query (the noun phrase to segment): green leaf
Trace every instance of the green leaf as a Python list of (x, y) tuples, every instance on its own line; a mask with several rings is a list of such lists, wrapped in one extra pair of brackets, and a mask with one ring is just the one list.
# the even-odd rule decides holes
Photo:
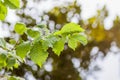
[(27, 32), (28, 36), (32, 37), (33, 38), (39, 37), (40, 35), (41, 34), (37, 31), (30, 29), (28, 29)]
[(26, 25), (22, 23), (16, 23), (14, 28), (15, 32), (21, 35), (27, 30)]
[(46, 50), (48, 49), (50, 44), (52, 44), (47, 40), (42, 40), (42, 47), (45, 51)]
[(3, 53), (1, 53), (0, 56), (0, 63), (4, 63), (6, 61), (7, 57), (7, 55)]
[(73, 37), (71, 37), (68, 41), (68, 46), (74, 50), (75, 50), (75, 49), (77, 46), (78, 41)]
[(4, 48), (6, 48), (6, 41), (2, 38), (0, 38), (0, 46)]
[(26, 58), (25, 57), (29, 51), (30, 49), (30, 42), (24, 42), (22, 43), (16, 47), (16, 54), (22, 58)]
[(55, 51), (53, 52), (59, 56), (62, 50), (63, 52), (64, 48), (65, 40), (64, 38), (60, 38), (60, 40), (54, 43), (56, 44), (53, 45), (53, 49), (51, 50)]
[(4, 0), (6, 5), (10, 7), (8, 8), (15, 9), (20, 8), (20, 0)]
[(4, 7), (4, 5), (1, 1), (0, 4), (0, 20), (4, 20), (7, 14), (7, 9), (5, 5)]
[(9, 68), (14, 66), (16, 62), (16, 59), (13, 57), (9, 57), (6, 62), (7, 63), (7, 67), (9, 67)]
[(83, 35), (77, 34), (73, 34), (73, 36), (72, 37), (76, 39), (77, 40), (79, 40), (77, 41), (84, 45), (88, 44), (87, 43), (87, 38)]
[(86, 37), (82, 35), (80, 35), (79, 38), (80, 43), (83, 43), (81, 44), (86, 45), (88, 42)]
[(38, 43), (35, 43), (30, 51), (30, 56), (31, 60), (37, 64), (41, 67), (46, 60), (48, 56), (48, 52), (43, 50), (40, 42), (36, 42)]
[(64, 25), (61, 30), (54, 33), (54, 35), (69, 34), (82, 32), (85, 30), (81, 28), (80, 25), (73, 23), (69, 23), (65, 25)]
[(52, 34), (48, 36), (43, 40), (42, 41), (42, 45), (44, 50), (46, 50), (50, 47), (53, 48), (53, 44), (57, 41), (58, 41), (59, 37), (58, 39), (58, 36), (55, 36)]
[(77, 34), (73, 34), (73, 35), (69, 37), (68, 44), (68, 46), (74, 50), (75, 50), (76, 46), (77, 48), (77, 43), (79, 42), (83, 44), (84, 45), (88, 44), (87, 43), (87, 41), (86, 37), (82, 36), (84, 35)]
[(35, 38), (34, 39), (32, 42), (32, 44), (34, 44), (42, 40), (42, 37), (40, 36)]

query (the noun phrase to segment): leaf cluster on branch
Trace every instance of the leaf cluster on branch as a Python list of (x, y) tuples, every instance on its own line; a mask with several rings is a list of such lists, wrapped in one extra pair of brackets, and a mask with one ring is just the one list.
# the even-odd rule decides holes
[[(49, 54), (48, 49), (51, 48), (54, 53), (59, 56), (64, 49), (64, 45), (67, 43), (70, 48), (74, 50), (75, 50), (78, 45), (78, 43), (85, 45), (87, 44), (87, 40), (85, 36), (84, 34), (83, 36), (84, 30), (80, 25), (73, 23), (68, 23), (63, 26), (62, 29), (54, 32), (50, 32), (50, 30), (44, 25), (36, 25), (35, 27), (31, 28), (27, 28), (25, 24), (20, 22), (19, 22), (15, 24), (14, 27), (15, 34), (20, 35), (18, 36), (25, 35), (23, 34), (27, 35), (27, 41), (22, 40), (21, 36), (18, 40), (12, 39), (10, 39), (8, 43), (4, 38), (0, 38), (0, 50), (1, 48), (0, 55), (0, 69), (5, 68), (10, 69), (17, 68), (20, 64), (25, 62), (25, 58), (29, 58), (35, 63), (41, 67), (43, 65), (47, 58)], [(18, 0), (0, 0), (0, 20), (4, 21), (7, 14), (7, 8), (16, 9), (20, 8), (20, 1)]]

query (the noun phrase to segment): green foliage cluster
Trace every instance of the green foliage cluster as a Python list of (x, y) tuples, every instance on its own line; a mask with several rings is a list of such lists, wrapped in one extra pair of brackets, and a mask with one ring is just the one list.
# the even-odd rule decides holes
[(4, 20), (7, 15), (7, 11), (8, 13), (7, 9), (8, 7), (12, 9), (16, 9), (20, 8), (20, 1), (18, 0), (0, 0), (0, 20)]
[[(15, 24), (14, 29), (15, 33), (21, 36), (23, 35), (27, 35), (28, 40), (26, 41), (22, 40), (19, 36), (19, 39), (18, 40), (12, 39), (10, 39), (8, 43), (4, 38), (0, 38), (0, 49), (4, 50), (0, 52), (0, 69), (4, 68), (11, 69), (16, 68), (22, 63), (25, 61), (25, 58), (29, 58), (35, 63), (41, 67), (43, 65), (49, 55), (48, 50), (50, 47), (54, 53), (59, 56), (60, 54), (64, 49), (64, 45), (67, 44), (71, 49), (75, 50), (79, 42), (80, 43), (84, 45), (88, 44), (87, 43), (87, 40), (85, 36), (82, 33), (84, 32), (84, 28), (83, 30), (80, 25), (73, 23), (68, 23), (63, 26), (61, 30), (54, 32), (50, 32), (47, 28), (46, 26), (42, 25), (36, 25), (35, 27), (31, 28), (27, 28), (25, 24), (19, 22)], [(12, 8), (10, 9), (15, 9), (19, 8), (20, 4), (19, 0), (0, 0), (0, 20), (4, 20), (7, 14), (7, 7)]]
[[(19, 66), (19, 62), (23, 62), (26, 57), (30, 58), (30, 59), (41, 67), (42, 65), (46, 60), (49, 54), (47, 50), (50, 48), (51, 48), (54, 53), (59, 56), (60, 54), (64, 49), (64, 46), (66, 42), (70, 48), (74, 50), (79, 42), (85, 45), (87, 44), (87, 40), (86, 37), (83, 36), (85, 35), (79, 34), (84, 31), (80, 26), (74, 23), (69, 23), (63, 26), (63, 28), (59, 31), (54, 32), (50, 33), (50, 32), (46, 27), (42, 28), (35, 26), (33, 30), (33, 28), (28, 28), (22, 23), (16, 23), (14, 27), (15, 32), (20, 35), (26, 34), (29, 39), (30, 40), (26, 41), (20, 39), (17, 41), (13, 40), (13, 39), (9, 41), (13, 42), (15, 43), (7, 43), (4, 39), (0, 39), (0, 46), (3, 50), (7, 50), (6, 53), (2, 53), (0, 54), (1, 66), (2, 67), (12, 68), (14, 66), (15, 68), (18, 64)], [(8, 44), (12, 46), (11, 50), (8, 46), (7, 46)]]

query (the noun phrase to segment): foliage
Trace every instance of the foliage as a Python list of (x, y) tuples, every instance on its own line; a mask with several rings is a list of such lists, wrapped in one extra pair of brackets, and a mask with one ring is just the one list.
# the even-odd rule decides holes
[[(78, 33), (80, 33), (84, 31), (80, 26), (74, 23), (69, 23), (63, 26), (63, 28), (59, 31), (52, 33), (48, 32), (50, 33), (46, 32), (49, 31), (47, 28), (43, 28), (36, 26), (36, 30), (35, 30), (31, 28), (27, 28), (25, 24), (18, 22), (20, 23), (16, 23), (14, 27), (15, 32), (20, 35), (26, 34), (31, 40), (26, 42), (27, 41), (21, 40), (23, 41), (18, 40), (12, 48), (13, 49), (8, 48), (6, 45), (6, 44), (13, 45), (9, 43), (7, 43), (4, 39), (0, 39), (0, 45), (3, 50), (6, 50), (6, 53), (1, 53), (1, 63), (5, 63), (6, 65), (6, 67), (11, 68), (15, 65), (18, 60), (18, 63), (20, 59), (20, 61), (24, 61), (21, 59), (23, 59), (28, 55), (30, 56), (31, 60), (32, 60), (41, 67), (44, 62), (45, 62), (48, 56), (48, 54), (47, 50), (50, 46), (53, 49), (54, 53), (58, 55), (59, 56), (62, 50), (63, 52), (64, 48), (64, 44), (68, 42), (68, 46), (74, 50), (77, 46), (77, 43), (80, 42), (85, 45), (87, 42), (86, 38), (82, 35)], [(14, 8), (19, 8), (19, 1), (17, 0), (14, 2), (10, 0), (6, 1), (6, 0), (3, 3), (1, 0), (1, 9), (4, 9), (1, 12), (2, 16), (3, 14), (5, 19), (6, 11), (6, 5), (13, 9)], [(0, 19), (3, 20), (3, 19), (4, 18)], [(5, 67), (4, 64), (3, 67)], [(6, 59), (7, 57), (7, 61)], [(43, 31), (45, 32), (42, 32)]]
[[(104, 58), (108, 51), (112, 51), (110, 47), (115, 46), (120, 48), (120, 36), (119, 38), (120, 30), (120, 17), (116, 17), (116, 19), (114, 22), (113, 27), (109, 30), (105, 30), (104, 25), (104, 20), (106, 19), (107, 15), (107, 11), (105, 7), (104, 8), (104, 9), (98, 11), (98, 14), (95, 15), (86, 21), (82, 20), (81, 16), (79, 16), (81, 11), (81, 6), (77, 5), (70, 4), (70, 3), (66, 6), (67, 5), (58, 6), (54, 8), (48, 12), (45, 12), (45, 14), (43, 14), (36, 19), (33, 18), (34, 16), (23, 13), (16, 12), (20, 18), (21, 22), (25, 23), (26, 27), (34, 27), (32, 28), (27, 28), (23, 33), (22, 35), (17, 34), (17, 38), (16, 36), (15, 38), (16, 34), (14, 31), (11, 31), (12, 35), (12, 37), (8, 37), (2, 38), (2, 43), (0, 44), (4, 47), (0, 48), (0, 52), (2, 56), (0, 60), (0, 64), (2, 69), (5, 70), (5, 73), (10, 72), (9, 76), (10, 75), (14, 75), (18, 76), (25, 77), (26, 71), (28, 71), (37, 79), (46, 79), (46, 75), (48, 78), (48, 76), (53, 80), (83, 80), (77, 78), (81, 77), (84, 79), (82, 75), (81, 76), (78, 74), (83, 74), (79, 70), (80, 68), (83, 72), (84, 70), (89, 73), (89, 67), (95, 60), (96, 62), (97, 57), (101, 56), (101, 58)], [(77, 38), (77, 36), (68, 35), (66, 40), (65, 40), (65, 50), (61, 52), (63, 53), (58, 55), (61, 55), (58, 57), (50, 51), (55, 47), (51, 44), (54, 44), (61, 39), (60, 37), (64, 38), (65, 34), (61, 36), (61, 34), (59, 34), (59, 36), (52, 35), (54, 34), (54, 32), (50, 33), (51, 35), (42, 38), (41, 35), (44, 36), (40, 33), (45, 31), (46, 31), (46, 35), (48, 34), (46, 29), (41, 30), (41, 29), (46, 27), (44, 25), (38, 24), (40, 25), (36, 25), (36, 22), (38, 18), (41, 18), (41, 21), (44, 21), (44, 16), (49, 16), (49, 18), (46, 24), (49, 25), (49, 21), (53, 21), (55, 24), (54, 29), (50, 31), (52, 31), (60, 28), (56, 26), (59, 25), (62, 27), (65, 24), (72, 21), (71, 20), (73, 17), (77, 18), (78, 22), (85, 30), (85, 34), (87, 34), (87, 37), (89, 42), (85, 47), (81, 45), (77, 40), (78, 39), (74, 39), (75, 36)], [(35, 65), (28, 65), (26, 62), (30, 60), (30, 53), (31, 47), (30, 49), (24, 56), (22, 59), (23, 54), (17, 54), (17, 46), (26, 44), (30, 42), (30, 48), (31, 46), (31, 40), (32, 42), (32, 47), (38, 40), (38, 43), (41, 39), (41, 41), (40, 45), (45, 45), (41, 47), (44, 48), (42, 49), (49, 51), (47, 60), (48, 59), (43, 68), (39, 68), (37, 65), (37, 70), (35, 71), (33, 67)], [(15, 64), (13, 70), (9, 70), (6, 68), (6, 64), (7, 58), (13, 56), (18, 59), (16, 61), (17, 64)], [(21, 0), (23, 4), (22, 5), (22, 9), (21, 7), (20, 11), (24, 11), (31, 10), (31, 7), (29, 8), (30, 7), (26, 6), (25, 5), (30, 2), (26, 0)], [(52, 65), (52, 71), (48, 72), (45, 68), (46, 63), (50, 61), (53, 60)], [(72, 59), (80, 59), (80, 64), (79, 69), (74, 67), (72, 60)], [(2, 28), (10, 27), (14, 24), (13, 23), (9, 23), (9, 21), (4, 21), (3, 20), (2, 25), (8, 25)], [(96, 50), (100, 49), (99, 50), (96, 54), (91, 54), (91, 51), (95, 49)], [(71, 48), (75, 49), (73, 47), (77, 45), (79, 46), (73, 52)], [(35, 4), (41, 0), (32, 0)], [(100, 67), (95, 65), (94, 69), (97, 70)], [(11, 50), (15, 50), (16, 52), (9, 52), (9, 48)], [(35, 13), (35, 16), (39, 16), (39, 13)], [(72, 15), (68, 17), (69, 13), (72, 13)], [(40, 70), (41, 72), (42, 70), (42, 74), (38, 74)], [(67, 43), (68, 45), (70, 48), (66, 48)], [(33, 6), (32, 8), (36, 9), (36, 6)], [(36, 28), (36, 27), (40, 29), (40, 32)], [(114, 53), (119, 53), (119, 51), (114, 50), (117, 51)], [(94, 72), (94, 70), (90, 70), (90, 72)], [(80, 33), (78, 33), (73, 34), (76, 35)], [(73, 38), (72, 37), (70, 38), (69, 36), (73, 36)], [(0, 0), (0, 1), (4, 1), (5, 0)], [(26, 36), (26, 34), (28, 35), (30, 36)], [(49, 28), (49, 26), (46, 26), (47, 27)], [(81, 36), (85, 37), (84, 35)], [(85, 39), (81, 40), (84, 41), (84, 40)], [(70, 47), (71, 44), (72, 47)], [(6, 6), (9, 8), (7, 5)], [(30, 21), (29, 23), (27, 22)], [(12, 47), (15, 46), (14, 48)], [(8, 68), (11, 69), (13, 68)], [(1, 80), (1, 75), (0, 78)]]
[[(88, 44), (87, 43), (87, 40), (84, 34), (83, 36), (82, 34), (84, 31), (84, 30), (80, 25), (73, 23), (68, 23), (63, 26), (61, 30), (55, 32), (51, 32), (46, 28), (48, 27), (38, 25), (32, 28), (27, 28), (25, 24), (20, 22), (19, 22), (15, 24), (14, 28), (15, 34), (19, 35), (19, 39), (18, 40), (10, 39), (10, 42), (7, 42), (5, 39), (1, 38), (0, 39), (0, 47), (3, 51), (4, 52), (0, 52), (0, 67), (1, 69), (4, 68), (10, 69), (17, 68), (20, 63), (23, 63), (25, 59), (25, 58), (29, 58), (35, 63), (41, 67), (43, 65), (49, 55), (48, 50), (50, 47), (54, 53), (59, 56), (60, 54), (64, 49), (64, 45), (67, 43), (70, 48), (74, 50), (75, 50), (79, 42), (80, 43), (84, 45)], [(4, 0), (0, 1), (0, 16), (1, 16), (0, 20), (4, 20), (7, 14), (7, 7), (12, 8), (10, 9), (15, 9), (19, 8), (20, 5), (19, 0)], [(23, 40), (22, 40), (21, 36), (24, 36), (22, 35), (27, 35), (27, 41)], [(9, 79), (11, 80), (14, 78), (12, 77)], [(15, 80), (18, 80), (16, 77)]]
[(0, 20), (4, 20), (7, 14), (7, 9), (5, 5), (1, 2), (0, 3)]
[(59, 35), (68, 34), (76, 33), (85, 31), (80, 27), (80, 26), (74, 23), (71, 23), (64, 25), (62, 29), (60, 31), (56, 32), (55, 31), (55, 35)]
[[(72, 21), (71, 20), (73, 17), (77, 18), (78, 22), (85, 30), (85, 34), (87, 34), (87, 37), (89, 42), (86, 46), (82, 46), (82, 45), (78, 43), (78, 46), (75, 51), (67, 47), (67, 44), (65, 44), (65, 49), (59, 57), (58, 57), (54, 54), (53, 53), (51, 48), (49, 50), (48, 47), (44, 46), (44, 49), (48, 49), (49, 55), (47, 59), (49, 59), (45, 63), (42, 68), (39, 68), (37, 65), (37, 69), (33, 68), (34, 65), (28, 65), (27, 63), (23, 63), (16, 69), (10, 70), (11, 74), (12, 75), (21, 76), (21, 77), (25, 76), (26, 72), (27, 71), (28, 71), (37, 79), (46, 79), (46, 76), (52, 79), (53, 80), (84, 80), (84, 78), (82, 75), (81, 71), (84, 71), (87, 73), (92, 72), (93, 72), (100, 69), (99, 66), (95, 65), (92, 64), (93, 67), (92, 70), (90, 69), (89, 68), (93, 62), (101, 56), (102, 60), (104, 58), (108, 51), (111, 51), (111, 48), (113, 45), (118, 46), (120, 43), (120, 36), (119, 38), (120, 30), (120, 19), (119, 17), (115, 20), (113, 28), (109, 30), (105, 30), (104, 25), (104, 21), (106, 18), (106, 9), (100, 10), (99, 13), (90, 18), (93, 21), (89, 21), (89, 19), (86, 21), (82, 20), (81, 16), (78, 16), (82, 13), (80, 13), (81, 9), (80, 5), (71, 5), (71, 3), (70, 3), (66, 6), (67, 5), (58, 6), (56, 11), (56, 7), (39, 17), (37, 17), (43, 19), (40, 21), (43, 21), (48, 22), (45, 24), (49, 25), (49, 21), (53, 21), (55, 24), (54, 28), (51, 31), (57, 30), (65, 24)], [(39, 20), (32, 17), (34, 17), (33, 15), (29, 15), (29, 17), (23, 13), (21, 13), (17, 12), (17, 13), (23, 23), (24, 21), (27, 27), (32, 27), (36, 25), (36, 23), (35, 21)], [(53, 38), (51, 39), (47, 38), (42, 41), (42, 45), (48, 45), (52, 43), (53, 44), (56, 40), (60, 40), (50, 36), (49, 37)], [(79, 59), (80, 63), (80, 66), (76, 68), (73, 64), (75, 63), (75, 62), (71, 60), (75, 58), (75, 59)], [(52, 67), (52, 71), (47, 71), (46, 66), (49, 61), (53, 60), (51, 63)], [(27, 38), (26, 34), (25, 34), (18, 36), (23, 40), (27, 41), (27, 39), (31, 40), (30, 39), (29, 37)], [(24, 4), (24, 8), (23, 6), (21, 10), (25, 10), (25, 11), (29, 9), (29, 10), (32, 8), (25, 7), (25, 2), (23, 2)], [(91, 54), (91, 51), (95, 49), (96, 50), (100, 49), (99, 50), (96, 54)], [(47, 16), (50, 18), (46, 21), (44, 20), (43, 16)], [(40, 1), (41, 0), (32, 0), (34, 4), (35, 3), (36, 3)], [(37, 25), (38, 27), (42, 28), (46, 27), (43, 25)], [(67, 14), (71, 13), (72, 11), (73, 15), (72, 14), (70, 18)], [(33, 43), (37, 41), (42, 38), (40, 38), (38, 37)], [(9, 40), (14, 44), (15, 41), (13, 39)], [(31, 63), (30, 59), (26, 58), (25, 59), (24, 61), (30, 61)], [(27, 20), (28, 22), (30, 18), (31, 21), (28, 23), (26, 23)], [(35, 13), (36, 16), (40, 15), (38, 14), (40, 13)], [(10, 39), (6, 38), (4, 39), (7, 41)], [(42, 71), (42, 74), (39, 74), (40, 71)], [(34, 6), (32, 7), (36, 9), (36, 6)], [(36, 31), (36, 29), (31, 29), (34, 31)], [(25, 22), (23, 19), (23, 18), (26, 20)], [(50, 47), (54, 47), (51, 45), (50, 45)], [(120, 51), (116, 52), (114, 53), (120, 53), (118, 52)], [(24, 1), (28, 1), (26, 0), (21, 0)], [(81, 70), (80, 72), (79, 70), (80, 68)], [(78, 78), (82, 77), (81, 78), (81, 79)], [(9, 23), (4, 23), (7, 24)]]
[(16, 9), (20, 7), (20, 4), (19, 0), (4, 0), (5, 5), (6, 5), (10, 8), (12, 9)]
[[(42, 66), (42, 65), (46, 60), (48, 56), (48, 51), (47, 53), (48, 48), (52, 48), (53, 52), (59, 56), (62, 50), (63, 52), (64, 48), (64, 44), (67, 43), (68, 43), (68, 46), (74, 50), (75, 50), (76, 46), (77, 48), (77, 43), (80, 42), (84, 45), (87, 43), (86, 37), (82, 36), (84, 35), (79, 34), (84, 31), (80, 26), (74, 23), (68, 23), (67, 26), (63, 26), (63, 28), (59, 31), (57, 31), (61, 33), (57, 34), (56, 33), (58, 32), (49, 33), (46, 35), (45, 36), (46, 32), (42, 34), (41, 28), (36, 27), (37, 30), (36, 31), (31, 28), (32, 29), (28, 28), (28, 30), (23, 23), (17, 23), (16, 25), (15, 23), (15, 27), (14, 29), (17, 34), (21, 35), (26, 34), (30, 40), (30, 41), (19, 40), (15, 43), (15, 47), (13, 44), (7, 43), (4, 39), (0, 39), (0, 44), (1, 42), (0, 46), (4, 49), (7, 50), (6, 53), (8, 56), (10, 52), (10, 56), (7, 57), (8, 59), (6, 63), (7, 64), (9, 64), (5, 66), (8, 67), (13, 67), (17, 60), (19, 63), (19, 60), (22, 61), (24, 60), (21, 60), (28, 56), (30, 56), (31, 60), (32, 60), (37, 64), (40, 66)], [(10, 49), (6, 46), (4, 45), (7, 44), (14, 46), (11, 48), (13, 49)], [(78, 27), (78, 31), (75, 30), (76, 26)], [(72, 29), (68, 31), (68, 28), (70, 28)], [(43, 30), (44, 32), (44, 29)], [(68, 32), (65, 32), (66, 31)]]
[(15, 32), (21, 35), (24, 34), (25, 30), (26, 32), (26, 28), (25, 24), (20, 23), (16, 23), (14, 28)]
[(7, 11), (8, 13), (7, 8), (8, 7), (12, 9), (15, 9), (20, 8), (20, 1), (18, 0), (0, 0), (0, 20), (4, 20), (7, 15)]

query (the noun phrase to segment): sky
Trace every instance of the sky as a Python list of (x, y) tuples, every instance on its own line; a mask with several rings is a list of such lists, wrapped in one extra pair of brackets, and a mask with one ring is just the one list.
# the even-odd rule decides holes
[[(114, 20), (116, 15), (120, 16), (120, 0), (79, 0), (77, 1), (81, 4), (82, 10), (82, 11), (81, 15), (83, 20), (87, 20), (89, 18), (93, 16), (97, 13), (97, 9), (102, 9), (105, 4), (107, 8), (109, 13), (109, 16), (105, 19), (104, 24), (106, 29), (110, 29), (111, 28), (113, 24), (113, 20)], [(120, 80), (120, 55), (116, 54), (112, 53), (114, 52), (109, 52), (109, 54), (104, 58), (105, 59), (101, 61), (97, 61), (101, 64), (98, 64), (101, 66), (102, 70), (99, 72), (95, 72), (94, 74), (94, 76), (95, 74), (98, 79), (97, 80)], [(63, 4), (65, 3), (63, 2), (70, 1), (68, 2), (73, 2), (73, 0), (42, 0), (38, 8), (39, 8), (39, 12), (42, 12), (44, 10), (46, 11), (50, 9), (51, 7), (51, 9), (55, 6), (59, 6)], [(14, 11), (10, 10), (9, 9), (9, 13), (6, 19), (6, 20), (11, 22), (14, 23), (19, 19), (14, 13)], [(9, 33), (7, 27), (5, 27), (4, 26), (6, 25), (1, 25), (2, 23), (0, 22), (0, 37), (9, 36)], [(29, 5), (30, 3), (29, 7), (31, 7), (35, 5), (35, 4), (32, 3), (32, 0), (29, 0)], [(89, 76), (87, 80), (95, 80), (92, 76)], [(42, 3), (46, 2), (45, 3), (45, 4)], [(10, 17), (13, 16), (15, 17)], [(1, 28), (3, 27), (4, 27), (5, 28)], [(46, 6), (47, 4), (47, 8)]]

